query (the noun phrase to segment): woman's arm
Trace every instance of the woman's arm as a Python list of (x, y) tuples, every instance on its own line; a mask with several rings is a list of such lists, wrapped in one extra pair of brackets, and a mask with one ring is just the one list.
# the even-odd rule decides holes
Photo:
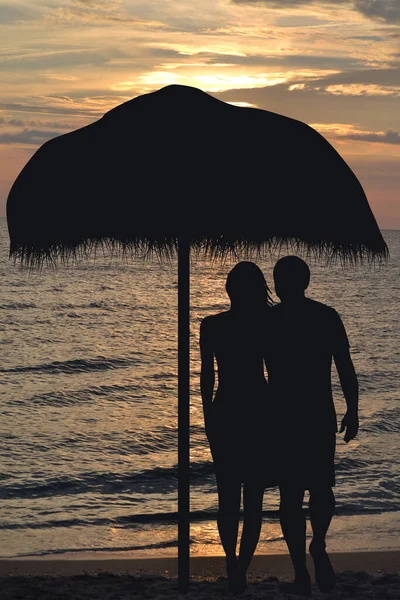
[(212, 343), (211, 328), (211, 323), (209, 317), (207, 317), (201, 322), (200, 331), (201, 372), (200, 379), (200, 384), (204, 418), (206, 432), (210, 425), (211, 421), (211, 410), (212, 406), (215, 381), (214, 362), (214, 352)]

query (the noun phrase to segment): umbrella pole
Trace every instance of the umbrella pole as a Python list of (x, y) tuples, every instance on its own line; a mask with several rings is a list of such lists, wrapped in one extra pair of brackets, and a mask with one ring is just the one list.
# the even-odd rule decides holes
[(189, 390), (190, 380), (190, 291), (189, 285), (190, 279), (190, 245), (189, 240), (179, 238), (178, 243), (178, 584), (179, 592), (185, 593), (189, 590), (190, 571), (189, 562), (190, 556), (189, 545), (190, 531), (189, 472), (189, 428), (190, 394)]

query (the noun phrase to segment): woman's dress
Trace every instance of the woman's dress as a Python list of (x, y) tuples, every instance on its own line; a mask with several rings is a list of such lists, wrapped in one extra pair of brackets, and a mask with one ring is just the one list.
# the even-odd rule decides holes
[(277, 485), (274, 453), (273, 430), (274, 424), (271, 420), (271, 401), (269, 387), (264, 374), (263, 357), (267, 323), (267, 315), (241, 315), (229, 311), (211, 317), (210, 342), (214, 350), (218, 369), (218, 385), (213, 402), (209, 432), (210, 445), (215, 467), (217, 479), (236, 479), (242, 482), (251, 481), (260, 481), (265, 487)]

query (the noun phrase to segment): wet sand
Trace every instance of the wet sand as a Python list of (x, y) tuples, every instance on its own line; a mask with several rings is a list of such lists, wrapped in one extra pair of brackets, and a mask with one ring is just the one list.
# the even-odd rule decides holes
[[(170, 599), (179, 597), (177, 582), (177, 558), (138, 558), (123, 552), (118, 556), (102, 553), (86, 553), (82, 555), (66, 555), (61, 559), (43, 557), (31, 559), (0, 559), (0, 587), (2, 600), (60, 599), (71, 600), (121, 600), (149, 598)], [(400, 596), (400, 551), (332, 553), (331, 559), (338, 576), (337, 590), (329, 594), (321, 594), (314, 582), (313, 586), (313, 598), (341, 598), (363, 600), (398, 600)], [(296, 598), (279, 592), (279, 582), (292, 580), (292, 570), (289, 556), (285, 554), (255, 555), (249, 570), (248, 587), (242, 597), (248, 599), (259, 599)], [(228, 593), (223, 557), (196, 556), (191, 559), (191, 585), (187, 598), (202, 600), (215, 597), (222, 598), (233, 596)], [(309, 562), (310, 571), (313, 577), (312, 561)]]

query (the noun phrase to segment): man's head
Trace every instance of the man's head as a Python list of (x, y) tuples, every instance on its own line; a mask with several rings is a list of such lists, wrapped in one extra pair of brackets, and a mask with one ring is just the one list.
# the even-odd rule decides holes
[(310, 278), (310, 270), (306, 262), (296, 256), (287, 256), (278, 260), (274, 268), (273, 274), (276, 294), (281, 300), (294, 299), (303, 295), (309, 284)]

